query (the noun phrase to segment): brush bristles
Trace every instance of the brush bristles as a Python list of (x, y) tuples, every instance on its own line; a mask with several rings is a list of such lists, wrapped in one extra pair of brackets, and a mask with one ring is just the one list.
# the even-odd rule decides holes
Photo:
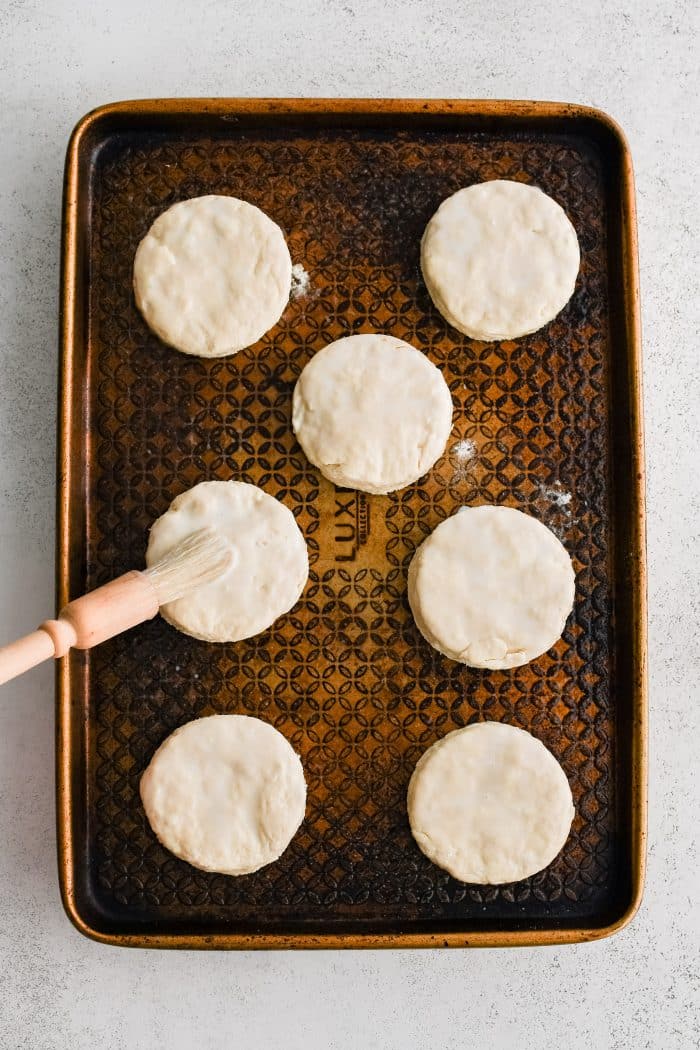
[(157, 592), (160, 606), (166, 604), (184, 596), (192, 590), (215, 580), (229, 568), (233, 559), (233, 547), (212, 528), (204, 528), (193, 533), (175, 547), (161, 560), (146, 571)]

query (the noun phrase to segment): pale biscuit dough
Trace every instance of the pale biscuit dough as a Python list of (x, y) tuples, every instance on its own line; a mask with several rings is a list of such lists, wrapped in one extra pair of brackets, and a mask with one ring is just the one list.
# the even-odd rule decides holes
[(262, 211), (249, 203), (228, 196), (210, 195), (178, 202), (157, 218), (138, 247), (134, 263), (134, 289), (137, 304), (149, 327), (166, 343), (185, 353), (205, 357), (228, 356), (255, 343), (278, 321), (288, 301), (291, 287), (291, 260), (282, 230)]
[(440, 371), (418, 350), (395, 337), (379, 334), (360, 334), (338, 340), (317, 353), (305, 367), (295, 387), (293, 399), (293, 427), (307, 458), (337, 485), (382, 495), (406, 487), (429, 471), (444, 450), (451, 429), (453, 408), (450, 392)]
[(161, 613), (167, 621), (185, 633), (199, 639), (216, 642), (238, 641), (262, 632), (296, 603), (308, 578), (308, 561), (306, 543), (290, 510), (277, 500), (256, 486), (236, 481), (214, 481), (200, 483), (177, 497), (151, 528), (145, 563), (150, 567), (192, 532), (205, 527), (212, 527), (230, 541), (235, 553), (231, 567), (218, 579), (161, 608)]
[(426, 226), (421, 245), (421, 265), (426, 285), (436, 307), (450, 324), (472, 338), (485, 341), (516, 338), (539, 330), (560, 312), (573, 294), (580, 263), (579, 245), (575, 229), (561, 206), (538, 188), (507, 180), (494, 180), (463, 188), (444, 201)]
[(418, 549), (411, 562), (408, 575), (408, 597), (417, 627), (429, 643), (449, 658), (473, 667), (499, 669), (520, 666), (547, 651), (560, 637), (573, 606), (575, 577), (570, 557), (558, 538), (540, 521), (517, 510), (500, 506), (480, 506), (462, 509), (439, 525)]
[(256, 718), (239, 715), (218, 715), (193, 720), (173, 732), (158, 749), (141, 779), (140, 792), (147, 818), (156, 836), (168, 850), (199, 869), (233, 875), (248, 874), (280, 858), (305, 817), (306, 787), (301, 761), (283, 735), (268, 724)]
[(492, 722), (474, 724), (452, 732), (432, 746), (418, 761), (408, 787), (408, 812), (412, 833), (420, 849), (430, 860), (463, 882), (498, 885), (523, 879), (545, 868), (557, 856), (567, 839), (575, 812), (566, 774), (550, 751), (532, 735), (513, 726)]

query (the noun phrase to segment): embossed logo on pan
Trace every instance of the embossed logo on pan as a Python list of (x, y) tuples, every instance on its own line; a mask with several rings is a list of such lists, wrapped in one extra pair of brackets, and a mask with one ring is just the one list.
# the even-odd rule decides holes
[(336, 562), (352, 562), (356, 560), (358, 549), (366, 544), (369, 537), (370, 527), (370, 514), (369, 501), (365, 493), (359, 491), (351, 494), (339, 490), (335, 495), (334, 524), (333, 532)]

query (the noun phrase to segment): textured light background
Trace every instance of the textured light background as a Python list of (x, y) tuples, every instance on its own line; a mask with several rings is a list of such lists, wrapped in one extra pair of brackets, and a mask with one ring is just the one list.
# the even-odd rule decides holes
[(652, 0), (573, 0), (320, 2), (104, 0), (82, 5), (54, 0), (0, 0), (0, 643), (31, 628), (53, 608), (53, 526), (59, 226), (63, 155), (70, 128), (94, 105), (121, 98), (181, 95), (313, 95), (538, 98), (576, 101), (602, 107), (619, 120), (630, 140), (637, 171), (644, 326), (649, 507), (651, 718), (651, 810), (648, 884), (643, 909), (630, 927), (609, 941), (560, 949), (479, 952), (235, 954), (131, 952), (92, 944), (72, 930), (59, 903), (54, 848), (52, 674), (42, 668), (0, 691), (0, 1047), (12, 1050), (257, 1047), (316, 1048), (564, 1048), (690, 1050), (700, 1044), (700, 931), (696, 749), (700, 723), (697, 681), (700, 668), (697, 446), (699, 402), (696, 319), (700, 275), (697, 183), (700, 149), (698, 48), (700, 8), (693, 0), (675, 3)]

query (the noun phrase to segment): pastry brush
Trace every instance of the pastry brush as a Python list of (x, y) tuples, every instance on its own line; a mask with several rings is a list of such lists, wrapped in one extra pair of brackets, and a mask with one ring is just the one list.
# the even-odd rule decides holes
[(0, 649), (0, 685), (47, 659), (63, 657), (71, 648), (88, 649), (155, 616), (161, 606), (184, 596), (192, 590), (217, 578), (230, 566), (233, 558), (233, 547), (210, 527), (194, 532), (155, 564), (144, 571), (133, 570), (71, 602), (63, 608), (56, 619), (44, 621), (34, 632)]

